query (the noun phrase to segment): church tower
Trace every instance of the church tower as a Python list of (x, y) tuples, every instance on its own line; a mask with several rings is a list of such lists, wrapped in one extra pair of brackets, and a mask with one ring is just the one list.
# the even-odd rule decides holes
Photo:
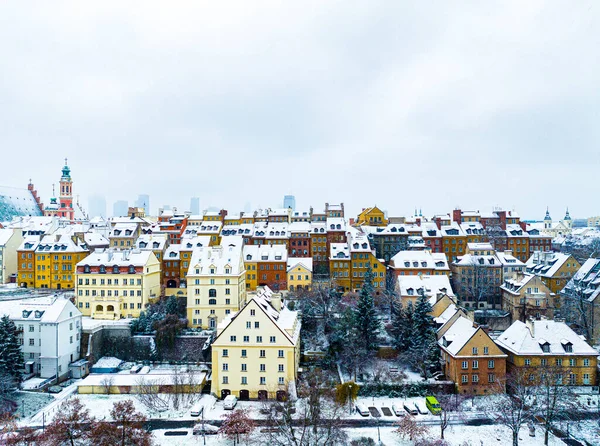
[(552, 221), (551, 217), (549, 213), (549, 209), (547, 208), (546, 214), (544, 220), (544, 228), (547, 229), (551, 229), (552, 225)]
[(62, 175), (60, 180), (59, 197), (60, 206), (58, 212), (58, 216), (66, 218), (69, 220), (74, 220), (73, 196), (72, 183), (72, 179), (70, 173), (70, 169), (67, 163), (67, 158), (65, 158), (65, 164), (62, 170)]
[(571, 229), (572, 229), (572, 220), (569, 213), (568, 207), (567, 207), (565, 216), (563, 220), (564, 225), (568, 228)]

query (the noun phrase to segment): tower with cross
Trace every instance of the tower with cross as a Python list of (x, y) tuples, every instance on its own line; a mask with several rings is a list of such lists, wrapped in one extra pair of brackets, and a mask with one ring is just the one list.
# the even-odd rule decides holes
[[(65, 157), (65, 163), (62, 169), (62, 174), (60, 180), (58, 194), (58, 209), (49, 209), (45, 211), (45, 215), (53, 215), (73, 221), (75, 212), (74, 213), (72, 182), (71, 171), (68, 165), (68, 159)], [(55, 193), (53, 185), (53, 196), (56, 197)]]

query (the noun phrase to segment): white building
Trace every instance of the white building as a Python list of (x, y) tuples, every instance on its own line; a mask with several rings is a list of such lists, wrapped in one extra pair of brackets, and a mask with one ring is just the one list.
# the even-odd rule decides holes
[(0, 302), (0, 316), (7, 315), (16, 324), (20, 334), (25, 369), (26, 373), (38, 373), (43, 378), (50, 378), (55, 376), (57, 367), (59, 376), (63, 377), (69, 372), (69, 364), (80, 359), (80, 342), (82, 326), (82, 315), (69, 299), (56, 295), (46, 297), (7, 301)]
[(22, 229), (0, 229), (0, 284), (8, 283), (12, 275), (16, 278), (18, 267), (17, 254), (17, 250), (23, 241)]

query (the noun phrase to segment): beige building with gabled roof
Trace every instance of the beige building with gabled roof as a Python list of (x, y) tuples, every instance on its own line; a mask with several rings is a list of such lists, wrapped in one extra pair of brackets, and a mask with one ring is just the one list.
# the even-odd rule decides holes
[(212, 391), (219, 399), (231, 394), (242, 400), (253, 399), (284, 399), (295, 387), (300, 357), (300, 334), (301, 324), (296, 311), (292, 311), (283, 305), (281, 298), (267, 287), (263, 287), (256, 295), (251, 296), (245, 306), (237, 313), (231, 314), (218, 325), (216, 338), (212, 344)]

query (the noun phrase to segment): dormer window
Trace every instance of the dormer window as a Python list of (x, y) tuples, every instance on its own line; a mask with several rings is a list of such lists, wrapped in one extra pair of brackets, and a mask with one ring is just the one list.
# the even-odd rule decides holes
[(153, 242), (153, 247), (154, 249), (158, 249), (160, 245), (159, 244), (158, 242)]
[(44, 312), (45, 311), (42, 311), (36, 310), (34, 314), (34, 317), (38, 319), (39, 319), (43, 316)]
[(113, 275), (114, 274), (119, 274), (120, 270), (119, 271), (119, 267), (118, 265), (114, 265), (112, 268)]
[(543, 353), (549, 353), (550, 351), (550, 346), (549, 342), (543, 339), (540, 339), (539, 343)]
[(423, 261), (421, 263), (422, 268), (423, 267), (427, 267), (427, 262)]
[(31, 313), (31, 311), (23, 310), (22, 315), (23, 318), (26, 319), (28, 318)]
[(418, 267), (418, 265), (419, 265), (417, 261), (413, 261), (413, 267)]
[(368, 244), (367, 243), (363, 243), (362, 246), (363, 249), (367, 249), (368, 248)]
[(569, 341), (563, 339), (562, 341), (561, 339), (561, 343), (565, 352), (568, 353), (573, 353), (573, 344)]
[(413, 288), (409, 288), (408, 290), (407, 288), (407, 294), (411, 296), (414, 295), (414, 290)]
[(214, 268), (210, 268), (210, 274), (215, 274), (216, 269)]
[(100, 274), (104, 274), (106, 273), (106, 269), (104, 265), (100, 265), (99, 268), (99, 270)]
[(331, 224), (330, 227), (331, 230), (334, 230), (335, 229), (335, 225), (333, 224)]
[(252, 260), (252, 255), (248, 254), (246, 257), (247, 262), (248, 261)]
[(354, 249), (358, 249), (359, 248), (359, 244), (358, 243), (354, 243), (353, 246)]
[(91, 270), (90, 271), (90, 267), (89, 265), (85, 265), (84, 268), (84, 273), (88, 273), (89, 274)]
[(341, 224), (337, 224), (336, 227), (338, 230), (341, 229)]
[(128, 268), (128, 273), (131, 274), (135, 274), (135, 267), (132, 265), (131, 264)]
[(405, 267), (410, 267), (410, 263), (409, 261), (405, 261), (404, 264)]

